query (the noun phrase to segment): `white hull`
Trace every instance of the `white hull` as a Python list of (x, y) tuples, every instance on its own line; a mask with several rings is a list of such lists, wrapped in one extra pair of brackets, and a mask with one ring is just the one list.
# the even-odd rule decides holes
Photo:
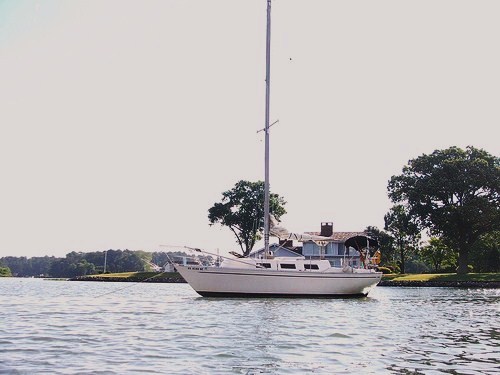
[(350, 272), (344, 272), (340, 269), (336, 272), (304, 272), (260, 269), (184, 266), (176, 265), (177, 270), (197, 293), (204, 296), (253, 297), (331, 297), (366, 296), (371, 289), (378, 284), (381, 278), (381, 273), (355, 269)]

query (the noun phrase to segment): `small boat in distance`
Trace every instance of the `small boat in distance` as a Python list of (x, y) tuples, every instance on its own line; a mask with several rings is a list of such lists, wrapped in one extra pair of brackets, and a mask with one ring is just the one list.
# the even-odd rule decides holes
[[(271, 0), (267, 0), (266, 66), (265, 150), (264, 213), (264, 256), (231, 259), (227, 258), (213, 266), (174, 263), (175, 267), (181, 275), (198, 294), (208, 297), (348, 297), (366, 296), (372, 288), (378, 284), (382, 276), (369, 262), (370, 256), (370, 243), (375, 244), (375, 240), (364, 237), (355, 239), (356, 250), (364, 253), (364, 268), (355, 268), (349, 265), (347, 257), (341, 267), (333, 267), (327, 259), (314, 259), (301, 256), (274, 257), (269, 250), (269, 238), (270, 234), (283, 240), (316, 243), (322, 250), (333, 240), (329, 237), (310, 234), (289, 233), (286, 229), (279, 227), (273, 221), (270, 215), (269, 172), (269, 138), (270, 48)], [(349, 248), (351, 244), (346, 242), (345, 247)]]

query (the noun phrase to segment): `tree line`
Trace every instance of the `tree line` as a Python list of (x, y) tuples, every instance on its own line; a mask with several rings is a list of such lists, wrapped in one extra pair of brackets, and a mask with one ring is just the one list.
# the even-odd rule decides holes
[(37, 277), (44, 277), (67, 278), (103, 273), (105, 267), (107, 273), (152, 271), (151, 263), (156, 265), (163, 266), (168, 262), (168, 257), (183, 256), (187, 256), (187, 254), (180, 252), (155, 252), (124, 250), (111, 250), (92, 252), (70, 252), (64, 258), (51, 256), (35, 257), (16, 257), (10, 256), (0, 258), (0, 276)]
[[(378, 240), (381, 252), (381, 266), (394, 273), (453, 273), (457, 272), (458, 262), (458, 253), (446, 244), (446, 243), (441, 237), (431, 237), (426, 241), (413, 241), (404, 242), (400, 241), (390, 233), (372, 226), (370, 226), (365, 229), (366, 234)], [(500, 272), (500, 232), (489, 233), (482, 236), (470, 250), (468, 262), (468, 271), (480, 273)]]

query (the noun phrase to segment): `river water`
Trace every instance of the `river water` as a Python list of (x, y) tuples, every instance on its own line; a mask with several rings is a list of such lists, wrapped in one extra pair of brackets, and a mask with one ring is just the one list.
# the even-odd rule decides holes
[(487, 374), (500, 373), (500, 289), (403, 288), (378, 287), (365, 299), (217, 299), (200, 297), (186, 284), (109, 283), (56, 281), (36, 279), (0, 278), (0, 374), (238, 374), (385, 374)]

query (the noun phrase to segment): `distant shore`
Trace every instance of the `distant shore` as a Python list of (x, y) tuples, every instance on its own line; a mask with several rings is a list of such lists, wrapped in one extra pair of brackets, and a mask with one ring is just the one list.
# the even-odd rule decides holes
[(500, 273), (471, 273), (462, 275), (449, 273), (451, 274), (407, 274), (403, 275), (393, 274), (389, 274), (383, 275), (383, 279), (379, 284), (379, 286), (395, 287), (441, 287), (464, 288), (500, 288)]
[[(469, 274), (465, 275), (447, 274), (426, 274), (404, 275), (385, 275), (378, 285), (384, 287), (441, 287), (464, 288), (500, 288), (500, 274)], [(137, 282), (160, 283), (187, 283), (180, 274), (173, 272), (164, 273), (156, 272), (127, 272), (129, 273), (107, 274), (81, 276), (69, 279), (71, 281), (115, 282)]]
[(440, 287), (463, 288), (475, 288), (479, 289), (488, 288), (500, 288), (500, 281), (431, 281), (433, 280), (425, 281), (416, 281), (418, 280), (409, 281), (383, 280), (377, 285), (383, 287)]
[(179, 273), (173, 272), (162, 273), (160, 272), (126, 272), (128, 273), (107, 274), (80, 276), (68, 279), (71, 281), (86, 281), (109, 282), (138, 282), (161, 283), (186, 283), (186, 282)]

